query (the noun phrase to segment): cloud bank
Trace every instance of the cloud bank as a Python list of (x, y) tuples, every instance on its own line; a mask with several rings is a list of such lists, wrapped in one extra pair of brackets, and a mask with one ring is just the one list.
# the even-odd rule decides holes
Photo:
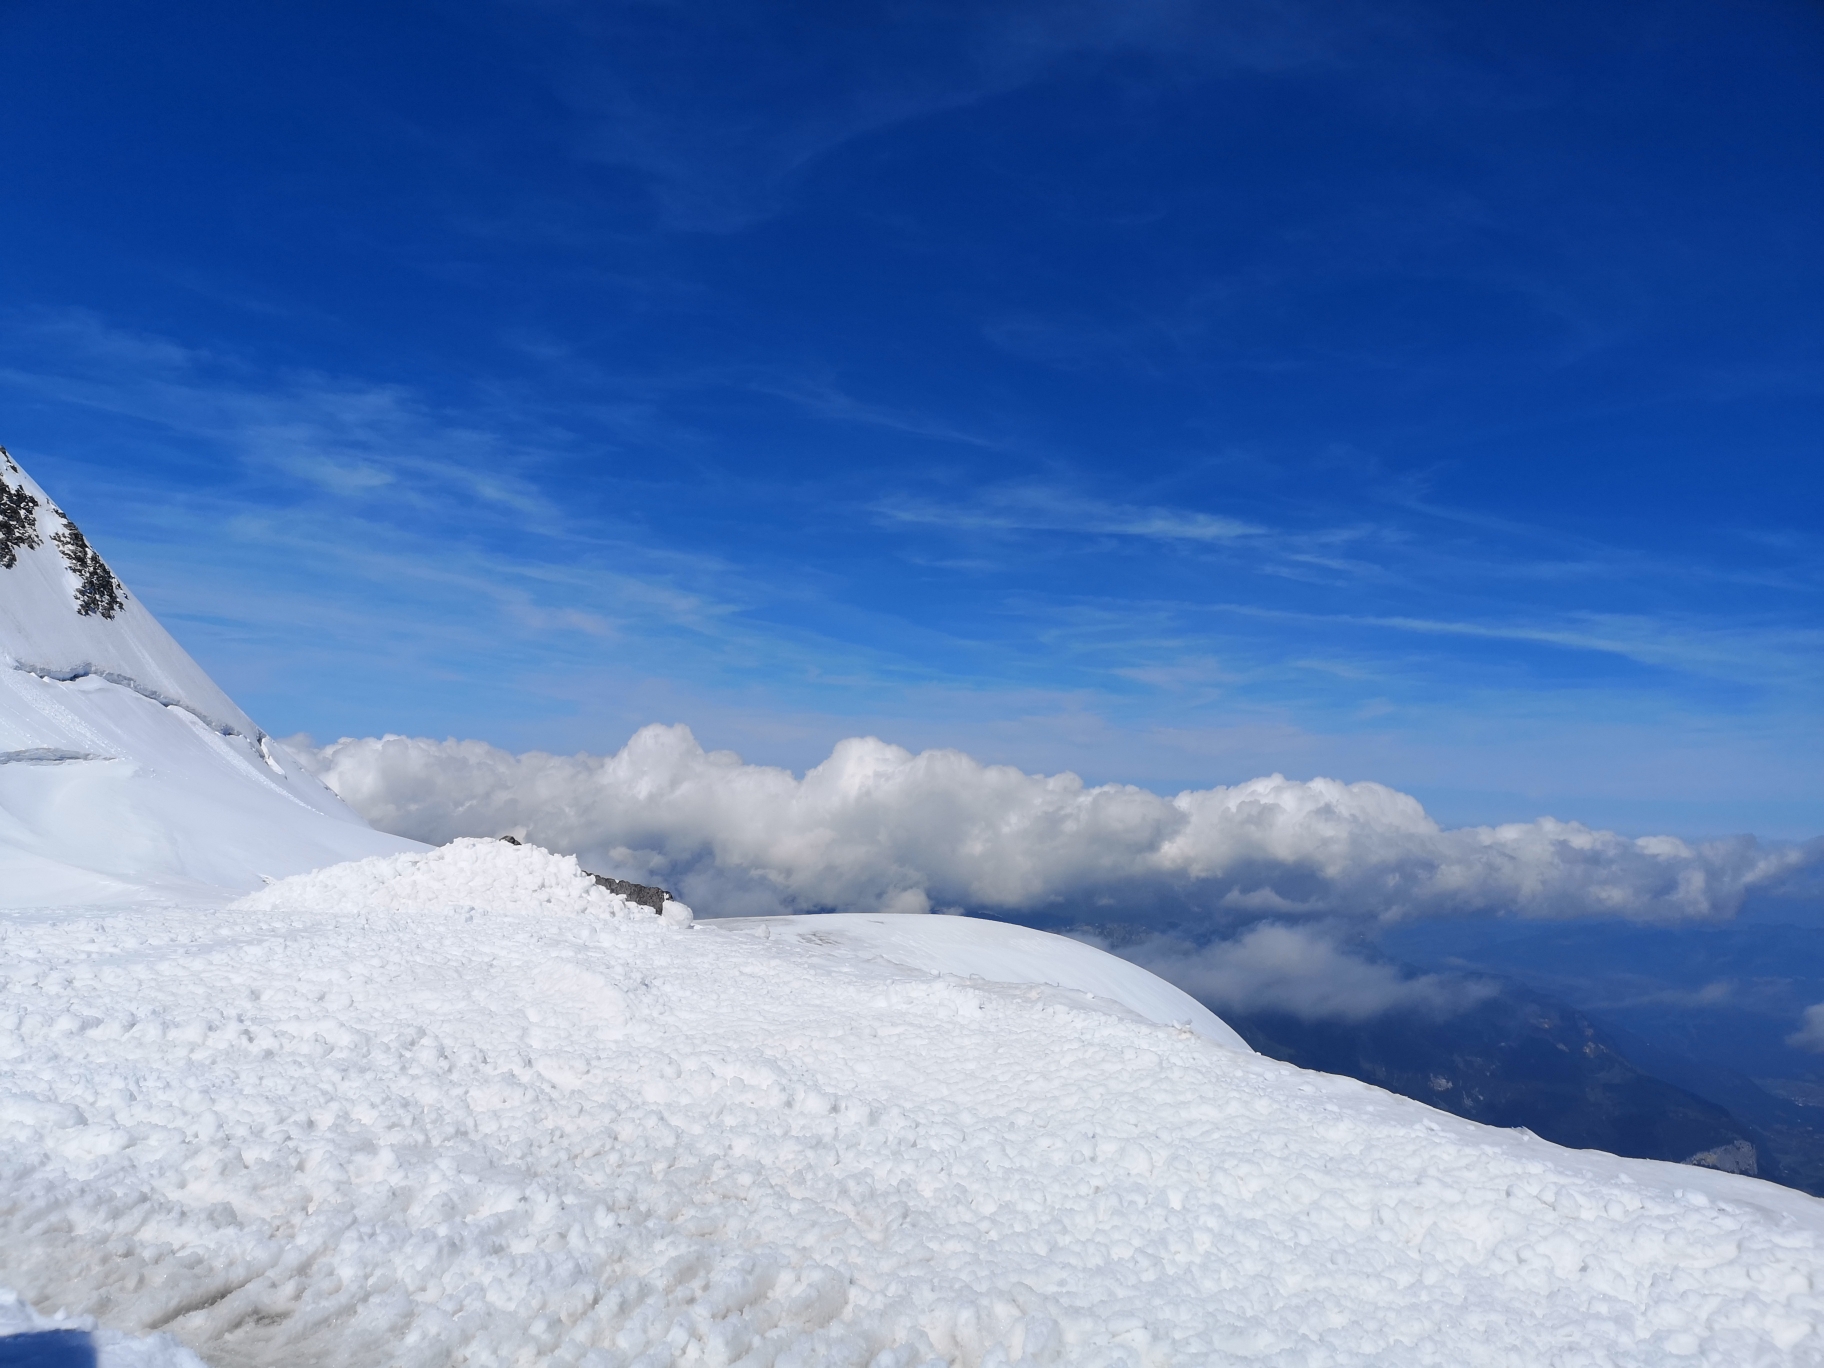
[[(400, 737), (345, 739), (321, 748), (295, 743), (300, 758), (377, 828), (431, 842), (512, 832), (607, 872), (664, 883), (707, 916), (815, 910), (959, 910), (1073, 922), (1122, 922), (1221, 935), (1270, 918), (1279, 924), (1354, 919), (1358, 924), (1436, 915), (1613, 916), (1660, 923), (1730, 918), (1751, 889), (1775, 887), (1818, 863), (1818, 846), (1767, 848), (1746, 837), (1694, 845), (1668, 836), (1633, 839), (1556, 819), (1445, 831), (1410, 796), (1378, 784), (1268, 777), (1165, 797), (1128, 785), (1086, 786), (1075, 774), (1032, 775), (948, 749), (913, 753), (873, 738), (848, 738), (807, 774), (743, 763), (733, 752), (705, 752), (686, 727), (648, 725), (613, 756), (510, 753), (480, 742)], [(1246, 957), (1256, 975), (1287, 948), (1261, 930), (1206, 967), (1214, 983)]]
[(1123, 947), (1105, 946), (1180, 987), (1220, 1013), (1286, 1012), (1307, 1021), (1362, 1022), (1392, 1010), (1439, 1018), (1453, 1016), (1500, 991), (1494, 981), (1451, 975), (1409, 975), (1394, 965), (1352, 955), (1320, 930), (1268, 923), (1252, 927), (1235, 938), (1195, 949), (1178, 940), (1157, 939)]

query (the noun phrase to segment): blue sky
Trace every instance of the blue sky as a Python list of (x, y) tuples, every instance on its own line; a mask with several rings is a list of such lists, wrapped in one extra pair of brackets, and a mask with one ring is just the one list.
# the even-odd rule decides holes
[(66, 504), (131, 585), (250, 712), (276, 733), (470, 735), (515, 748), (614, 750), (642, 722), (689, 722), (706, 744), (802, 769), (854, 733), (1171, 791), (1272, 772), (1378, 780), (1413, 792), (1451, 823), (1557, 815), (1630, 830), (1806, 836), (1824, 829), (1824, 508), (1824, 10), (1807, 3), (1365, 4), (526, 4), (12, 4), (0, 9), (0, 438)]

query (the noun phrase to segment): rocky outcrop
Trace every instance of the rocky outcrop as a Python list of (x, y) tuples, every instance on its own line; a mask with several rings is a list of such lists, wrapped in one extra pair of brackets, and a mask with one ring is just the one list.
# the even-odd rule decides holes
[[(626, 899), (630, 902), (649, 907), (654, 913), (663, 914), (667, 900), (673, 900), (669, 891), (659, 887), (644, 885), (587, 871), (583, 871), (591, 876), (599, 886)], [(524, 844), (519, 838), (511, 835), (502, 835), (500, 839), (514, 845)]]
[(52, 509), (63, 524), (63, 530), (52, 536), (77, 581), (75, 592), (77, 611), (82, 616), (97, 615), (111, 620), (126, 602), (126, 591), (120, 581), (90, 545), (70, 518), (59, 509)]
[[(21, 485), (12, 485), (0, 474), (0, 568), (11, 569), (18, 564), (18, 552), (23, 549), (33, 549), (43, 544), (37, 525), (38, 499)], [(19, 469), (4, 448), (0, 446), (0, 472), (8, 471), (17, 473)]]
[[(112, 619), (128, 600), (124, 586), (89, 543), (68, 515), (53, 504), (50, 509), (63, 527), (51, 537), (77, 582), (74, 593), (77, 614)], [(0, 447), (0, 568), (11, 570), (18, 566), (18, 553), (44, 545), (37, 519), (41, 501), (22, 482), (15, 486), (4, 477), (8, 474), (23, 477), (23, 472), (4, 447)]]
[(658, 887), (642, 885), (597, 874), (592, 874), (598, 885), (625, 898), (631, 902), (649, 907), (656, 913), (663, 913), (666, 902), (672, 898), (668, 891)]

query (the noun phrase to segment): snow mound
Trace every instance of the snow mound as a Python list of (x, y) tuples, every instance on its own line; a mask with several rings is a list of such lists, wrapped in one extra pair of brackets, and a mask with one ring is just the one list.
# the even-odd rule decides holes
[(1253, 1052), (1239, 1034), (1195, 998), (1145, 969), (1102, 950), (1070, 938), (1002, 922), (967, 917), (840, 913), (778, 917), (722, 919), (706, 923), (716, 929), (792, 939), (805, 944), (868, 954), (907, 967), (1005, 985), (1034, 985), (1063, 989), (1121, 1009), (1144, 1021), (1162, 1025), (1181, 1025), (1217, 1045), (1247, 1053)]
[(438, 912), (465, 910), (530, 917), (582, 914), (652, 918), (652, 911), (600, 886), (572, 855), (558, 855), (540, 847), (479, 838), (464, 838), (431, 850), (352, 861), (285, 879), (239, 899), (236, 908), (253, 911), (335, 912), (353, 910), (396, 912)]

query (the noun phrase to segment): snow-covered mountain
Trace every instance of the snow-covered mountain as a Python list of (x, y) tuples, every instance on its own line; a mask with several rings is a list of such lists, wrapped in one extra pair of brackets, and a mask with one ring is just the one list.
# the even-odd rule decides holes
[(102, 1368), (339, 1368), (560, 1365), (576, 1368), (906, 1368), (1503, 1365), (1824, 1365), (1824, 1202), (1746, 1177), (1560, 1147), (1254, 1053), (1219, 1019), (1175, 987), (1089, 946), (994, 921), (888, 913), (708, 920), (656, 916), (604, 888), (569, 855), (481, 838), (430, 849), (368, 830), (256, 728), (155, 623), (38, 487), (6, 459), (0, 513), (0, 910), (0, 1023), (0, 1335), (74, 1323), (95, 1327)]
[(418, 847), (415, 843), (374, 831), (260, 729), (199, 667), (119, 580), (74, 524), (4, 449), (0, 449), (0, 869), (0, 906), (207, 896), (215, 890), (245, 891), (263, 882), (342, 860)]

